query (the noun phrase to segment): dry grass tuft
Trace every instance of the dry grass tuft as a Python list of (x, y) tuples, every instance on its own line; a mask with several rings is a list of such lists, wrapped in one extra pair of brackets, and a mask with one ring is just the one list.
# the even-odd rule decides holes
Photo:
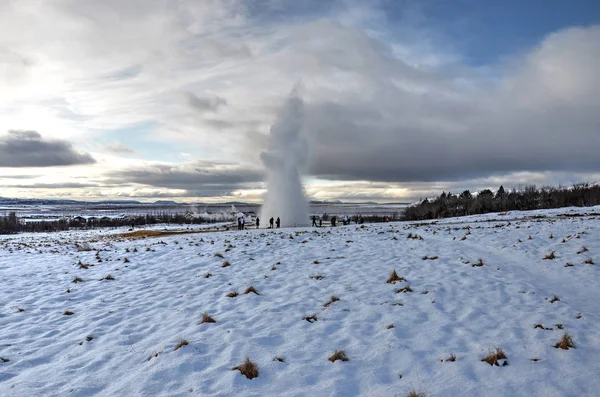
[(251, 286), (247, 288), (244, 293), (245, 294), (253, 293), (257, 295), (260, 295), (256, 289), (252, 286)]
[(149, 361), (153, 358), (157, 358), (159, 356), (160, 352), (156, 352), (152, 354), (148, 357), (147, 361)]
[(326, 277), (320, 274), (316, 274), (318, 275), (309, 276), (309, 278), (317, 280), (321, 280), (325, 278)]
[(200, 324), (209, 323), (216, 323), (216, 320), (206, 313), (203, 313), (201, 322), (200, 323)]
[(349, 359), (345, 353), (344, 351), (340, 351), (336, 350), (328, 359), (329, 361), (334, 362), (338, 360), (345, 361), (343, 362), (349, 361)]
[(535, 324), (534, 327), (534, 329), (538, 329), (538, 328), (543, 330), (546, 328), (541, 324)]
[(555, 348), (559, 348), (565, 350), (569, 350), (569, 348), (574, 348), (576, 347), (574, 341), (573, 341), (571, 336), (567, 333), (565, 333), (562, 337), (554, 346)]
[(315, 260), (314, 259), (313, 264), (320, 264), (320, 261), (319, 260)]
[(575, 265), (571, 263), (567, 263), (563, 266), (566, 267), (572, 267)]
[(63, 315), (67, 315), (69, 316), (74, 314), (74, 312), (67, 310), (63, 313)]
[(274, 358), (273, 361), (284, 362), (285, 362), (285, 359), (282, 357), (278, 356)]
[(185, 346), (189, 345), (189, 341), (185, 339), (180, 339), (178, 343), (176, 345), (174, 349), (174, 351), (175, 351)]
[(399, 282), (406, 281), (404, 277), (399, 277), (397, 274), (395, 268), (387, 280), (386, 283), (390, 283), (395, 284), (393, 283)]
[[(494, 350), (489, 352), (487, 356), (480, 361), (485, 362), (486, 362), (492, 366), (500, 366), (499, 360), (507, 360), (507, 358), (505, 354), (501, 348), (497, 348)], [(504, 366), (508, 365), (508, 361), (503, 361), (505, 362), (501, 365)]]
[(484, 266), (484, 263), (482, 259), (480, 257), (478, 261), (478, 262), (472, 264), (472, 267), (479, 267)]
[(215, 253), (214, 255), (215, 257), (224, 258), (223, 254), (221, 253)]
[(259, 369), (257, 365), (248, 358), (247, 357), (244, 363), (233, 368), (232, 370), (238, 370), (245, 376), (249, 379), (251, 379), (255, 378), (259, 376)]
[(336, 296), (331, 296), (330, 300), (326, 303), (325, 302), (324, 307), (328, 307), (333, 303), (340, 300), (340, 298)]
[(10, 361), (10, 360), (6, 358), (0, 357), (0, 360), (2, 363), (6, 363)]
[(589, 251), (587, 247), (585, 246), (584, 245), (581, 249), (581, 250), (578, 251), (577, 254), (581, 254), (582, 253), (587, 252)]
[(317, 314), (314, 314), (310, 316), (305, 316), (304, 315), (303, 320), (309, 321), (307, 322), (312, 323), (318, 320)]
[(88, 269), (89, 267), (88, 265), (81, 263), (79, 265), (79, 269)]
[(221, 266), (221, 267), (226, 268), (224, 267), (229, 267), (231, 265), (229, 261), (224, 261)]
[(550, 303), (554, 303), (561, 300), (560, 299), (558, 296), (554, 295), (552, 299), (551, 298)]
[(208, 278), (212, 276), (213, 275), (209, 272), (210, 273), (206, 273), (204, 277), (204, 278)]
[(456, 357), (452, 352), (449, 357), (444, 360), (446, 362), (454, 362), (456, 361)]
[(130, 263), (130, 261), (126, 256), (123, 261), (125, 263)]
[(556, 326), (557, 328), (562, 330), (563, 328), (564, 330), (564, 325), (560, 323), (556, 324)]
[(83, 279), (79, 277), (75, 277), (72, 281), (74, 283), (84, 282), (84, 280)]
[(414, 390), (410, 391), (407, 397), (426, 397), (426, 394), (424, 393), (419, 393)]
[(395, 325), (393, 324), (391, 324), (387, 326), (387, 329), (391, 329), (395, 328)]
[(111, 276), (113, 275), (109, 273), (109, 274), (104, 277), (100, 279), (100, 281), (105, 280), (115, 280), (114, 276)]
[(556, 258), (555, 253), (553, 250), (550, 254), (547, 255), (542, 259), (547, 260), (552, 260)]
[(586, 264), (588, 264), (593, 265), (594, 263), (593, 259), (591, 258), (588, 259), (583, 262)]
[(25, 312), (25, 309), (19, 307), (18, 309), (17, 307), (17, 311), (18, 313)]
[(395, 291), (397, 293), (402, 293), (413, 292), (413, 289), (412, 289), (409, 284), (408, 286), (401, 288)]
[(530, 359), (531, 361), (536, 362), (542, 360), (536, 357), (534, 357)]
[(232, 291), (234, 292), (231, 292), (225, 296), (232, 298), (237, 297), (239, 295), (236, 291)]

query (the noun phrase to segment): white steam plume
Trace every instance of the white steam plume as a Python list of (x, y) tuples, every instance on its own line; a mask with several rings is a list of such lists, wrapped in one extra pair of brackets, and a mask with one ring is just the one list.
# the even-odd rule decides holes
[(295, 86), (286, 101), (275, 122), (270, 129), (269, 144), (268, 149), (261, 153), (261, 159), (266, 169), (268, 189), (267, 194), (261, 213), (263, 224), (268, 225), (268, 219), (280, 217), (282, 226), (293, 226), (308, 225), (309, 221), (308, 212), (308, 206), (300, 178), (300, 170), (305, 166), (307, 157), (307, 145), (302, 135), (304, 111), (304, 104), (299, 92), (299, 87)]

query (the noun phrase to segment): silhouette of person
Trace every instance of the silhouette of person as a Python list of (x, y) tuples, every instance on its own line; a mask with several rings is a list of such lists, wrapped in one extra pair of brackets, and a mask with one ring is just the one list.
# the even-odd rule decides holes
[(256, 220), (256, 228), (258, 229), (260, 225), (260, 218), (257, 217)]
[(313, 216), (312, 219), (312, 226), (315, 227), (317, 226), (316, 220), (316, 216)]
[(323, 219), (319, 218), (319, 227), (322, 227), (322, 220)]
[(279, 216), (276, 221), (276, 227), (279, 228), (280, 228), (280, 226), (281, 222)]
[(238, 230), (241, 230), (241, 217), (239, 217), (238, 220)]
[(272, 216), (269, 221), (270, 227), (268, 227), (272, 229), (273, 227), (274, 220)]
[(241, 230), (244, 230), (245, 222), (245, 221), (244, 217), (241, 217)]

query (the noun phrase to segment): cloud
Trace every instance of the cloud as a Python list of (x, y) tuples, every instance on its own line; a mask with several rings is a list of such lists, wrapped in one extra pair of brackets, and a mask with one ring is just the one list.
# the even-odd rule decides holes
[(107, 183), (120, 184), (137, 184), (162, 188), (186, 190), (186, 195), (193, 196), (204, 196), (208, 197), (229, 195), (236, 190), (245, 187), (258, 184), (264, 179), (262, 171), (235, 163), (202, 161), (176, 165), (164, 164), (151, 164), (144, 166), (114, 171), (107, 174)]
[(135, 150), (129, 148), (124, 145), (120, 142), (115, 141), (105, 145), (104, 148), (108, 151), (117, 154), (131, 154), (135, 153)]
[(11, 130), (4, 136), (0, 137), (0, 167), (39, 167), (62, 166), (91, 164), (95, 163), (94, 157), (86, 153), (80, 153), (76, 151), (69, 142), (61, 140), (44, 140), (38, 132), (34, 131), (17, 131)]
[[(494, 63), (472, 66), (456, 48), (469, 44), (444, 41), (435, 24), (427, 26), (428, 6), (409, 6), (402, 2), (345, 0), (325, 2), (215, 0), (166, 2), (162, 0), (68, 0), (29, 6), (24, 1), (0, 4), (0, 67), (9, 72), (0, 75), (0, 130), (46, 131), (42, 142), (92, 142), (95, 148), (115, 137), (134, 143), (141, 161), (157, 161), (157, 151), (147, 150), (143, 143), (168, 147), (171, 153), (185, 152), (206, 160), (197, 172), (190, 164), (131, 167), (130, 162), (111, 163), (107, 176), (119, 185), (138, 184), (164, 189), (164, 194), (216, 194), (260, 189), (259, 153), (265, 149), (269, 129), (291, 86), (301, 79), (305, 93), (305, 135), (311, 147), (307, 171), (342, 197), (353, 194), (352, 183), (372, 183), (364, 197), (418, 195), (427, 190), (421, 183), (434, 188), (482, 186), (507, 177), (531, 180), (563, 181), (563, 173), (585, 177), (600, 170), (596, 148), (600, 147), (600, 89), (596, 63), (600, 56), (600, 26), (572, 28), (551, 33), (533, 48), (517, 48), (499, 61), (490, 56)], [(131, 153), (121, 144), (115, 143), (106, 148), (117, 154)], [(212, 164), (216, 158), (230, 164), (229, 168)], [(338, 190), (335, 180), (347, 182)], [(176, 158), (167, 153), (160, 160)], [(454, 18), (450, 23), (470, 22)], [(384, 8), (393, 3), (394, 13)], [(0, 163), (8, 161), (3, 151)]]
[(203, 113), (204, 112), (216, 112), (219, 108), (227, 105), (227, 100), (223, 98), (217, 96), (209, 97), (200, 97), (192, 93), (188, 92), (183, 94), (186, 101), (188, 105), (196, 111)]
[[(356, 79), (333, 95), (328, 95), (317, 88), (312, 94), (313, 99), (307, 106), (307, 134), (312, 141), (313, 159), (309, 172), (321, 178), (335, 180), (362, 180), (395, 182), (467, 180), (522, 171), (537, 172), (553, 171), (592, 172), (600, 169), (599, 146), (600, 83), (595, 77), (596, 63), (600, 56), (600, 27), (569, 29), (550, 35), (540, 46), (524, 56), (513, 59), (505, 66), (501, 78), (492, 82), (472, 71), (444, 72), (422, 71), (387, 56), (384, 48), (378, 48), (368, 38), (349, 40), (356, 32), (345, 32), (345, 28), (320, 26), (338, 32), (338, 40), (328, 42), (335, 35), (317, 31), (313, 35), (324, 38), (320, 47), (336, 53), (336, 62), (325, 62), (324, 67), (346, 68)], [(310, 32), (301, 45), (310, 48), (313, 38)], [(327, 56), (320, 56), (310, 49), (313, 58), (324, 60)], [(358, 59), (369, 59), (358, 65)]]

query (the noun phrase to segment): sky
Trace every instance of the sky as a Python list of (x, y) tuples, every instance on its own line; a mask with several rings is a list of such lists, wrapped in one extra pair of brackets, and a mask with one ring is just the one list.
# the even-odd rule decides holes
[(295, 86), (303, 102), (301, 136), (308, 152), (302, 171), (305, 193), (314, 200), (409, 202), (451, 191), (523, 187), (528, 184), (561, 186), (600, 180), (600, 2), (596, 0), (192, 0), (4, 0), (0, 2), (0, 197), (199, 202), (247, 201), (262, 202), (266, 193), (265, 171), (260, 158), (268, 146), (270, 130)]

